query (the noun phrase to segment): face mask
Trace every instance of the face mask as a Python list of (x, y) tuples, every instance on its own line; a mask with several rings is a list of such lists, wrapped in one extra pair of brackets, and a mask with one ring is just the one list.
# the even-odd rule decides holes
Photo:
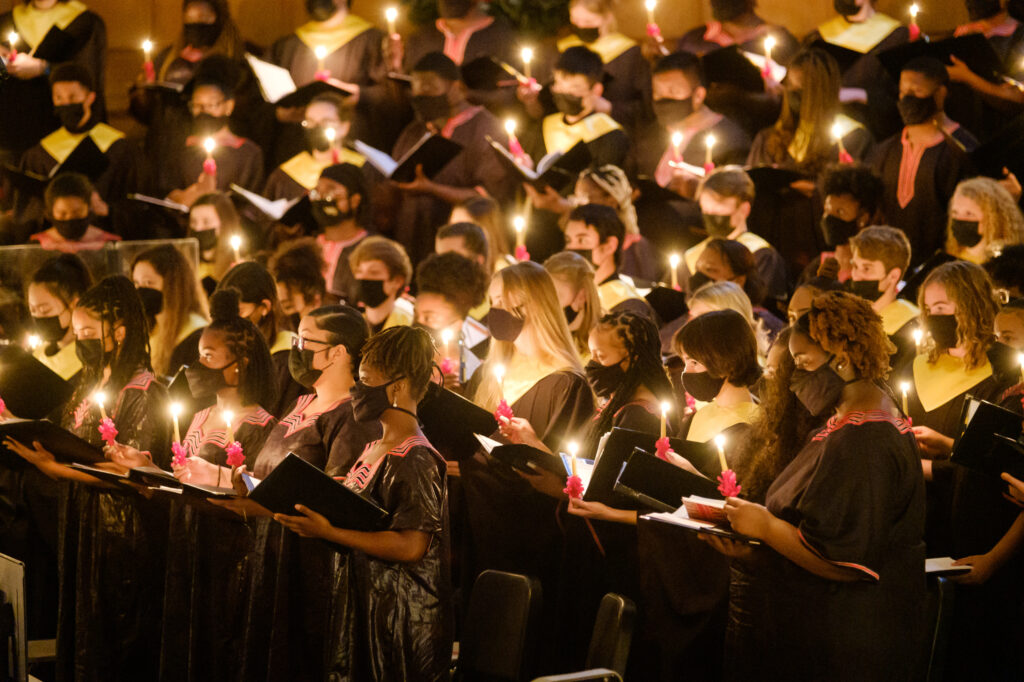
[(104, 351), (101, 339), (82, 339), (75, 342), (75, 349), (77, 357), (83, 366), (94, 369), (98, 369), (102, 366), (104, 355)]
[(690, 276), (688, 283), (689, 285), (689, 291), (693, 292), (702, 286), (713, 281), (709, 276), (702, 272), (697, 272)]
[(571, 305), (563, 307), (563, 313), (566, 319), (568, 325), (572, 325), (578, 316), (579, 311), (573, 309)]
[(60, 315), (48, 317), (33, 317), (33, 324), (36, 334), (44, 341), (50, 343), (54, 343), (64, 338), (69, 327), (61, 325)]
[(200, 251), (209, 251), (216, 248), (218, 241), (217, 233), (215, 229), (208, 229), (199, 231), (189, 230), (189, 236), (196, 239), (199, 243), (199, 247)]
[(813, 371), (797, 369), (793, 373), (790, 383), (790, 389), (812, 416), (819, 416), (831, 409), (838, 403), (846, 382), (839, 376), (831, 366), (831, 361), (834, 356), (830, 356), (822, 366)]
[(162, 311), (163, 301), (163, 291), (147, 287), (138, 287), (137, 292), (142, 303), (145, 312), (148, 317), (153, 318)]
[(357, 289), (356, 298), (357, 302), (369, 308), (376, 308), (386, 301), (388, 297), (384, 290), (382, 280), (367, 280), (357, 279)]
[(853, 16), (857, 14), (860, 10), (855, 1), (856, 0), (833, 0), (834, 9), (839, 14), (845, 17)]
[(210, 368), (199, 362), (185, 368), (185, 375), (191, 395), (197, 400), (201, 400), (215, 396), (219, 390), (230, 386), (224, 378), (224, 370), (236, 364), (237, 360), (219, 368)]
[(587, 261), (592, 266), (596, 267), (593, 261), (593, 249), (581, 249), (578, 248), (574, 249), (566, 249), (569, 251), (577, 254)]
[(972, 22), (991, 17), (999, 13), (1001, 8), (998, 0), (966, 0), (965, 4), (969, 17)]
[(206, 112), (194, 115), (192, 125), (192, 132), (199, 137), (207, 137), (213, 135), (224, 127), (228, 122), (228, 116), (215, 116)]
[(185, 23), (183, 30), (183, 38), (186, 45), (198, 48), (211, 47), (216, 41), (220, 32), (216, 23)]
[(344, 212), (339, 210), (335, 202), (323, 199), (321, 199), (311, 202), (311, 213), (314, 220), (320, 227), (326, 227), (339, 224), (353, 217), (355, 212), (351, 210)]
[(322, 152), (329, 150), (331, 146), (326, 134), (326, 128), (321, 126), (314, 126), (304, 129), (304, 133), (307, 145), (311, 150)]
[(924, 319), (925, 325), (933, 340), (936, 346), (940, 350), (945, 350), (957, 347), (958, 337), (958, 327), (955, 315), (949, 314), (942, 315), (927, 315)]
[(711, 376), (707, 371), (702, 372), (684, 372), (681, 377), (684, 390), (694, 398), (699, 401), (706, 402), (710, 402), (717, 396), (725, 382), (724, 378), (716, 378)]
[(555, 92), (552, 96), (555, 106), (563, 115), (572, 116), (576, 116), (583, 112), (584, 109), (582, 97)]
[(449, 118), (450, 114), (450, 103), (449, 105), (447, 94), (439, 95), (416, 95), (411, 98), (411, 106), (416, 116), (421, 122), (425, 123)]
[(91, 215), (86, 217), (63, 220), (51, 220), (53, 226), (64, 239), (71, 241), (76, 241), (82, 238), (90, 225), (91, 219)]
[(585, 367), (586, 378), (596, 395), (602, 398), (610, 398), (618, 387), (625, 381), (626, 373), (622, 368), (621, 363), (605, 366), (592, 359)]
[(934, 97), (917, 97), (909, 94), (903, 96), (899, 99), (897, 104), (900, 115), (904, 125), (914, 125), (924, 123), (930, 119), (936, 114), (938, 109)]
[(749, 9), (749, 4), (748, 0), (711, 0), (711, 5), (712, 15), (715, 20), (721, 22), (731, 21), (745, 14)]
[(880, 289), (881, 280), (851, 280), (850, 285), (850, 290), (853, 294), (869, 301), (873, 302), (879, 299), (883, 293)]
[(295, 381), (306, 388), (312, 388), (315, 382), (319, 379), (324, 370), (316, 369), (313, 366), (316, 351), (309, 348), (301, 350), (294, 346), (290, 350), (288, 364), (290, 374)]
[(852, 236), (858, 232), (859, 228), (856, 220), (843, 220), (833, 215), (826, 214), (822, 216), (821, 228), (825, 242), (828, 248), (833, 249), (840, 245), (846, 244)]
[(794, 120), (799, 120), (802, 103), (802, 90), (791, 90), (787, 92), (787, 101), (789, 110), (791, 115)]
[(403, 378), (399, 377), (381, 385), (371, 387), (357, 380), (350, 390), (352, 405), (353, 416), (356, 421), (363, 422), (370, 422), (377, 421), (384, 412), (392, 407), (387, 394), (387, 387)]
[(572, 24), (572, 31), (583, 43), (591, 43), (595, 41), (599, 38), (599, 28), (595, 27), (582, 28)]
[(438, 8), (440, 16), (447, 19), (465, 17), (472, 9), (475, 3), (474, 0), (438, 0)]
[(334, 4), (333, 0), (306, 0), (306, 8), (309, 15), (314, 21), (321, 22), (326, 21), (332, 17), (337, 9)]
[(500, 308), (492, 307), (485, 316), (484, 321), (490, 332), (492, 337), (498, 341), (513, 342), (516, 340), (522, 331), (525, 320), (516, 316), (507, 310)]
[(725, 238), (735, 229), (731, 222), (731, 215), (715, 215), (702, 213), (702, 219), (706, 230), (709, 236), (713, 238)]
[(966, 248), (970, 248), (975, 246), (983, 239), (979, 229), (980, 221), (976, 220), (972, 221), (955, 219), (951, 219), (951, 229), (953, 236), (957, 243)]
[(81, 132), (84, 128), (79, 125), (85, 115), (84, 104), (80, 102), (63, 105), (54, 106), (54, 113), (65, 129), (73, 133)]
[(653, 109), (659, 124), (663, 127), (668, 127), (682, 121), (694, 112), (692, 97), (685, 99), (661, 99), (653, 101)]

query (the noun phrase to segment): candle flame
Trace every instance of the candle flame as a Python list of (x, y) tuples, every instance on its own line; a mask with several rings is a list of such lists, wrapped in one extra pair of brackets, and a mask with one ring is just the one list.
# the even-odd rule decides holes
[(832, 136), (837, 140), (841, 140), (843, 137), (843, 127), (840, 122), (836, 121), (832, 126), (831, 129)]
[(216, 148), (217, 144), (213, 137), (207, 137), (203, 142), (203, 148), (208, 154), (212, 154)]
[(516, 121), (513, 119), (509, 118), (504, 121), (504, 128), (507, 134), (511, 136), (515, 134), (517, 126)]
[(148, 53), (152, 51), (153, 47), (153, 41), (147, 39), (142, 42), (142, 48), (144, 52)]
[(529, 64), (532, 60), (534, 56), (534, 52), (532, 48), (528, 47), (523, 47), (521, 51), (521, 58), (524, 63)]
[(442, 342), (446, 345), (451, 341), (453, 334), (450, 329), (444, 329), (441, 334)]
[(505, 375), (505, 366), (502, 364), (496, 364), (493, 369), (493, 373), (496, 379), (500, 382), (502, 381)]
[(40, 346), (42, 342), (41, 338), (37, 335), (29, 335), (27, 341), (29, 348), (34, 350)]
[(724, 447), (726, 440), (725, 436), (720, 433), (714, 437), (715, 446), (720, 449)]
[(569, 454), (574, 457), (576, 456), (579, 450), (579, 444), (575, 441), (569, 441), (568, 446)]
[(19, 36), (17, 32), (12, 31), (8, 33), (8, 41), (9, 44), (12, 49), (19, 40)]
[(1017, 357), (1018, 363), (1022, 366), (1020, 367), (1024, 368), (1024, 353), (1019, 353)]
[(716, 137), (710, 133), (705, 136), (705, 143), (707, 148), (712, 148), (716, 143)]
[(232, 249), (236, 250), (240, 248), (242, 241), (241, 235), (235, 234), (230, 237), (230, 245)]
[(182, 414), (183, 410), (183, 405), (179, 402), (171, 403), (169, 407), (171, 415), (176, 418)]
[(645, 7), (648, 12), (653, 12), (657, 5), (657, 0), (645, 0)]
[(670, 409), (670, 404), (666, 401), (661, 403), (660, 408), (661, 406), (661, 413), (663, 418), (666, 416)]
[(674, 269), (678, 267), (680, 263), (680, 256), (676, 253), (672, 253), (669, 258), (670, 263), (670, 267)]
[(902, 381), (901, 383), (900, 381), (900, 388), (901, 392), (905, 394), (909, 391), (910, 387), (910, 383), (906, 381)]
[(102, 408), (106, 402), (106, 396), (105, 392), (101, 391), (97, 391), (93, 393), (92, 398), (93, 402), (94, 402)]
[(682, 143), (683, 137), (682, 132), (676, 131), (671, 134), (671, 143), (674, 147), (678, 148)]
[(335, 143), (337, 136), (337, 131), (332, 127), (327, 127), (324, 132), (325, 137), (329, 143)]
[(767, 53), (773, 50), (777, 43), (776, 38), (770, 35), (765, 38), (764, 43), (764, 47)]
[(326, 58), (327, 54), (327, 48), (321, 45), (322, 46), (316, 46), (314, 50), (314, 55), (318, 60), (322, 60)]
[(916, 18), (920, 11), (919, 6), (915, 3), (910, 6), (909, 11), (911, 17)]
[(222, 417), (227, 427), (230, 428), (232, 424), (234, 417), (234, 413), (230, 410), (224, 410), (222, 413)]
[(514, 217), (513, 222), (514, 229), (517, 233), (521, 233), (525, 230), (526, 222), (523, 216), (519, 215)]
[(913, 331), (912, 335), (914, 340), (916, 344), (920, 344), (923, 338), (923, 329), (918, 328)]
[(398, 10), (395, 6), (390, 6), (385, 9), (385, 17), (388, 22), (392, 22), (396, 21), (398, 14)]

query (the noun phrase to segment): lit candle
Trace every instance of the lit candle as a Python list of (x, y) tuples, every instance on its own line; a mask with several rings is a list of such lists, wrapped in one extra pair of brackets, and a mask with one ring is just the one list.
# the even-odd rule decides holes
[(232, 410), (223, 410), (222, 415), (226, 428), (226, 442), (229, 446), (234, 441), (234, 437), (232, 425), (234, 417)]
[(531, 79), (531, 64), (534, 54), (533, 48), (528, 47), (523, 47), (521, 50), (521, 57), (524, 67), (524, 74), (527, 79)]
[(105, 411), (106, 394), (102, 391), (97, 391), (92, 394), (92, 399), (98, 406), (100, 411), (101, 419), (106, 419), (107, 415)]
[(912, 3), (909, 9), (909, 13), (911, 18), (909, 30), (910, 36), (909, 35), (911, 41), (916, 40), (920, 35), (920, 29), (917, 23), (917, 17), (920, 11), (920, 7), (916, 3)]
[(1017, 357), (1019, 364), (1021, 368), (1021, 379), (1024, 383), (1024, 353), (1019, 353)]
[(27, 339), (27, 344), (30, 350), (34, 350), (38, 348), (42, 343), (41, 338), (37, 335), (29, 335)]
[(853, 158), (847, 151), (843, 142), (843, 125), (837, 120), (832, 126), (831, 132), (838, 145), (838, 161), (842, 164), (853, 164), (854, 162)]
[(441, 336), (442, 342), (444, 349), (444, 356), (449, 358), (450, 354), (450, 346), (453, 335), (452, 331), (449, 329), (443, 329)]
[(147, 82), (151, 83), (155, 81), (155, 70), (151, 55), (153, 47), (153, 42), (147, 38), (142, 44), (142, 49), (144, 53), (144, 62), (143, 66), (145, 78)]
[(499, 394), (499, 399), (504, 399), (503, 392), (503, 384), (506, 370), (504, 364), (497, 364), (494, 366), (493, 373), (498, 384)]
[(510, 118), (505, 120), (504, 127), (508, 137), (509, 150), (514, 157), (518, 158), (524, 155), (524, 151), (515, 134), (517, 126), (516, 121)]
[(647, 23), (650, 25), (656, 24), (654, 12), (657, 5), (657, 0), (645, 0), (645, 7), (647, 11)]
[(516, 237), (516, 248), (525, 246), (525, 237), (526, 219), (521, 215), (516, 215), (513, 220), (513, 224)]
[(242, 238), (239, 234), (235, 234), (230, 237), (230, 245), (233, 251), (235, 262), (241, 262), (240, 251), (240, 247), (242, 242)]
[(776, 40), (774, 36), (770, 35), (764, 39), (765, 60), (765, 64), (762, 75), (766, 80), (770, 78), (772, 74), (771, 69), (771, 53), (776, 44)]
[(900, 382), (900, 386), (902, 401), (902, 408), (904, 415), (908, 414), (908, 392), (910, 388), (910, 383), (906, 381)]
[(210, 176), (215, 176), (217, 172), (217, 165), (215, 160), (213, 157), (213, 152), (215, 151), (217, 144), (213, 137), (207, 137), (203, 142), (203, 147), (206, 152), (206, 158), (203, 164), (203, 172)]
[(572, 441), (568, 444), (568, 448), (571, 460), (571, 476), (577, 476), (577, 455), (579, 448), (578, 442)]
[(725, 436), (720, 433), (713, 438), (716, 446), (722, 472), (728, 470), (728, 466), (724, 450), (725, 440)]
[(661, 407), (660, 430), (660, 437), (665, 439), (667, 432), (667, 415), (671, 405), (667, 402), (662, 402), (660, 406)]
[(174, 441), (180, 443), (181, 441), (179, 421), (179, 417), (182, 412), (183, 408), (182, 404), (178, 402), (175, 402), (170, 405), (170, 411), (173, 421)]
[(676, 253), (670, 254), (670, 280), (671, 288), (675, 290), (679, 290), (678, 277), (677, 270), (680, 263), (680, 256)]
[(395, 6), (390, 6), (385, 9), (385, 15), (389, 36), (394, 36), (397, 34), (396, 27), (396, 23), (398, 15), (398, 10)]
[(921, 348), (923, 337), (923, 331), (921, 328), (917, 328), (913, 331), (912, 336), (915, 343), (916, 351), (919, 355)]
[(674, 131), (671, 136), (671, 142), (673, 153), (673, 160), (677, 161), (677, 162), (681, 160), (681, 147), (683, 140), (683, 134), (679, 131)]
[(8, 42), (10, 50), (9, 61), (14, 61), (18, 54), (16, 46), (19, 40), (19, 36), (17, 32), (13, 31), (8, 33)]
[(332, 158), (332, 163), (337, 164), (340, 160), (339, 152), (336, 145), (337, 135), (336, 129), (332, 127), (327, 127), (324, 131), (325, 138), (328, 142)]
[(314, 54), (317, 60), (317, 70), (314, 76), (314, 80), (327, 81), (330, 77), (330, 72), (325, 69), (324, 62), (328, 53), (327, 48), (321, 45), (314, 47)]
[(705, 171), (709, 172), (714, 169), (713, 156), (712, 158), (713, 148), (716, 143), (716, 139), (714, 135), (710, 133), (708, 133), (705, 138), (706, 153), (705, 156)]

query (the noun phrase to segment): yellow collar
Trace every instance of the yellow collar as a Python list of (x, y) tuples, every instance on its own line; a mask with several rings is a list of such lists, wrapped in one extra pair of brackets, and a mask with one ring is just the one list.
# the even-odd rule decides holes
[(38, 10), (30, 3), (16, 3), (12, 12), (13, 22), (21, 40), (30, 46), (34, 50), (43, 40), (51, 28), (55, 26), (62, 30), (72, 23), (77, 17), (87, 10), (87, 6), (77, 0), (71, 0), (65, 3), (59, 3), (49, 10)]
[(912, 320), (919, 316), (920, 310), (913, 304), (908, 301), (901, 299), (896, 299), (879, 312), (885, 333), (891, 336), (898, 332), (902, 327)]
[(914, 383), (918, 398), (926, 412), (931, 412), (975, 386), (992, 375), (992, 367), (988, 361), (980, 367), (968, 371), (963, 360), (943, 353), (934, 364), (928, 363), (927, 356), (922, 354), (915, 357), (913, 368)]
[(414, 321), (414, 316), (406, 308), (399, 305), (399, 299), (386, 320), (382, 329), (386, 329), (399, 326), (410, 326)]
[(541, 362), (528, 358), (521, 354), (517, 354), (508, 365), (502, 388), (502, 395), (509, 405), (513, 404), (529, 391), (534, 385), (544, 378), (560, 369), (549, 366)]
[(176, 345), (181, 343), (190, 335), (199, 329), (206, 327), (209, 324), (207, 320), (197, 313), (192, 312), (185, 322), (184, 326), (180, 330), (175, 342)]
[(687, 435), (687, 440), (692, 442), (705, 443), (709, 441), (724, 430), (738, 423), (752, 424), (759, 414), (759, 407), (754, 402), (745, 402), (733, 407), (722, 407), (711, 401), (693, 415)]
[(639, 294), (635, 288), (622, 280), (617, 278), (602, 284), (598, 287), (598, 292), (602, 307), (608, 312), (625, 300), (641, 298)]
[(818, 28), (819, 33), (826, 42), (864, 54), (868, 52), (900, 26), (899, 22), (889, 16), (876, 12), (871, 18), (864, 22), (858, 23), (851, 23), (840, 15), (822, 24)]
[(126, 137), (123, 133), (103, 123), (98, 123), (86, 132), (74, 134), (62, 127), (41, 140), (40, 144), (45, 151), (60, 164), (64, 162), (85, 138), (89, 137), (100, 151), (105, 154), (115, 142)]
[(592, 43), (586, 43), (573, 33), (557, 41), (557, 48), (560, 54), (571, 47), (584, 46), (598, 54), (606, 65), (637, 44), (634, 40), (618, 32), (601, 36)]
[(561, 112), (545, 117), (542, 124), (545, 149), (547, 153), (558, 151), (566, 152), (578, 142), (588, 143), (612, 131), (621, 129), (620, 125), (609, 116), (603, 113), (593, 113), (571, 125), (566, 123)]
[(58, 375), (65, 380), (70, 380), (82, 367), (81, 363), (77, 355), (75, 341), (59, 349), (54, 355), (47, 356), (44, 350), (44, 346), (41, 346), (33, 352), (34, 357)]
[(293, 333), (286, 330), (282, 330), (278, 332), (270, 349), (271, 355), (284, 351), (290, 351)]
[[(306, 190), (311, 190), (315, 187), (324, 168), (328, 167), (331, 163), (318, 161), (308, 150), (298, 154), (280, 165), (282, 171)], [(361, 168), (365, 162), (365, 157), (346, 148), (339, 148), (339, 163), (349, 163)]]
[(309, 22), (296, 29), (296, 35), (309, 49), (314, 50), (318, 47), (325, 47), (329, 56), (355, 38), (373, 27), (371, 23), (362, 18), (350, 13), (345, 18), (342, 24), (336, 27), (328, 29), (323, 29), (320, 22)]

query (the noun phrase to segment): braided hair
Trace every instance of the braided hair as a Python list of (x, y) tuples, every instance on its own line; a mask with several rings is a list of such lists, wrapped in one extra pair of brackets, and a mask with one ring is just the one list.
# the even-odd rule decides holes
[(242, 404), (266, 406), (274, 403), (276, 388), (273, 367), (267, 343), (259, 329), (250, 321), (239, 316), (239, 294), (234, 288), (216, 290), (210, 300), (211, 321), (203, 334), (217, 333), (238, 364), (238, 392)]
[(433, 371), (436, 349), (430, 334), (421, 329), (407, 326), (398, 326), (383, 330), (370, 338), (362, 349), (362, 362), (386, 375), (390, 379), (404, 378), (408, 380), (410, 395), (417, 401), (426, 393)]
[(645, 387), (653, 393), (659, 401), (673, 401), (673, 391), (661, 360), (661, 343), (656, 325), (648, 318), (633, 312), (610, 313), (602, 317), (595, 326), (595, 330), (613, 332), (624, 345), (628, 366), (624, 380), (615, 390), (611, 398), (602, 410), (598, 419), (588, 436), (587, 451), (594, 452), (601, 436), (611, 429), (616, 412), (633, 400), (638, 388)]
[(105, 342), (108, 334), (113, 335), (117, 327), (123, 326), (126, 332), (122, 343), (110, 352), (104, 351), (102, 364), (98, 367), (83, 367), (83, 387), (91, 388), (101, 379), (105, 366), (110, 368), (109, 386), (111, 391), (118, 390), (125, 386), (135, 373), (141, 369), (151, 370), (148, 323), (141, 301), (131, 280), (123, 275), (106, 276), (82, 295), (75, 309), (85, 309), (102, 322), (101, 342)]

